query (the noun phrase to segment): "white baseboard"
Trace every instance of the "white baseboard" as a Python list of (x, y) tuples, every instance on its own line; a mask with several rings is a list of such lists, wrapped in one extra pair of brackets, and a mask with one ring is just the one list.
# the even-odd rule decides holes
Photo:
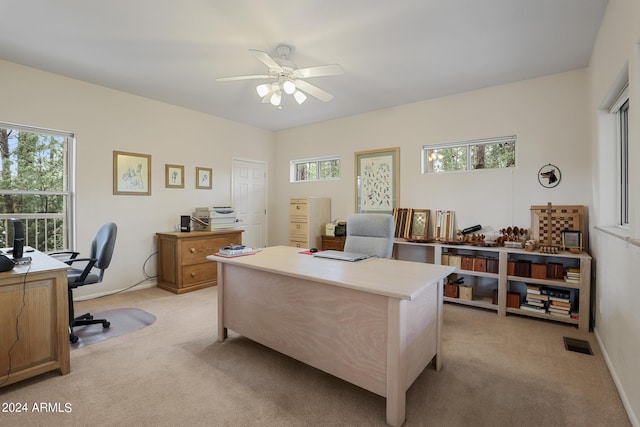
[(118, 290), (111, 290), (94, 294), (84, 295), (80, 297), (74, 298), (74, 301), (84, 301), (106, 296), (117, 293), (124, 293), (147, 288), (156, 287), (158, 281), (154, 278), (141, 283), (129, 289), (125, 288)]
[(611, 375), (624, 407), (633, 427), (640, 427), (640, 423), (636, 415), (633, 410), (615, 370), (607, 353), (606, 349), (603, 344), (599, 336), (597, 328), (594, 328), (594, 334), (604, 358), (606, 364)]

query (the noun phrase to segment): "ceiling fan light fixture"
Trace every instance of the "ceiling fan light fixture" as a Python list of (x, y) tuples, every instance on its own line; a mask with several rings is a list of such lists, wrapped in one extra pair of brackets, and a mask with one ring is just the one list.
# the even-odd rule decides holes
[(295, 93), (296, 91), (296, 86), (294, 82), (290, 80), (285, 80), (282, 85), (284, 92), (290, 95)]
[(271, 89), (271, 85), (269, 84), (261, 84), (256, 87), (256, 90), (259, 96), (262, 97), (266, 96), (270, 91)]
[(302, 104), (307, 98), (307, 96), (302, 92), (298, 90), (296, 90), (293, 95), (295, 99), (298, 104)]
[(281, 92), (278, 90), (273, 93), (270, 99), (270, 103), (275, 106), (279, 106), (281, 102)]

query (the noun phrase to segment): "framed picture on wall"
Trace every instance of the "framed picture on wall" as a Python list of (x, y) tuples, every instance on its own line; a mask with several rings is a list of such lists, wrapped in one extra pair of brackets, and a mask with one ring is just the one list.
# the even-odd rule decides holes
[(355, 173), (356, 213), (393, 213), (393, 209), (399, 205), (399, 147), (355, 152)]
[(213, 178), (212, 173), (212, 169), (210, 168), (196, 167), (196, 189), (212, 189), (212, 180)]
[(165, 188), (184, 188), (184, 166), (180, 165), (165, 164)]
[(151, 155), (117, 151), (113, 151), (113, 195), (151, 195)]

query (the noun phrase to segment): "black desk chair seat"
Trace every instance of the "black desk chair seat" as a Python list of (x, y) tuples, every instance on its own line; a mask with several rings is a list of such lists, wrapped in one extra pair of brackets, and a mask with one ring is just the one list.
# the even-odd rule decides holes
[(103, 328), (110, 328), (110, 322), (105, 319), (95, 319), (90, 313), (86, 313), (80, 316), (75, 316), (74, 312), (73, 295), (73, 290), (83, 286), (95, 284), (102, 282), (105, 270), (109, 267), (114, 249), (117, 232), (117, 227), (115, 223), (106, 223), (98, 231), (91, 245), (91, 249), (90, 256), (85, 258), (78, 258), (79, 252), (57, 252), (49, 254), (58, 258), (65, 255), (69, 258), (62, 261), (73, 267), (75, 264), (84, 263), (83, 268), (72, 268), (67, 271), (68, 281), (68, 296), (70, 340), (73, 344), (78, 341), (78, 337), (72, 333), (75, 326), (95, 324), (102, 324)]

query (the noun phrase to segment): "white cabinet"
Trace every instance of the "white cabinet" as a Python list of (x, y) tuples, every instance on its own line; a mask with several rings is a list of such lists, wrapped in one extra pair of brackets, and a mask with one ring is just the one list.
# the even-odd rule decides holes
[(291, 198), (289, 204), (289, 246), (304, 248), (321, 248), (322, 244), (321, 237), (324, 233), (325, 229), (327, 223), (331, 222), (331, 198), (313, 197), (306, 198)]

